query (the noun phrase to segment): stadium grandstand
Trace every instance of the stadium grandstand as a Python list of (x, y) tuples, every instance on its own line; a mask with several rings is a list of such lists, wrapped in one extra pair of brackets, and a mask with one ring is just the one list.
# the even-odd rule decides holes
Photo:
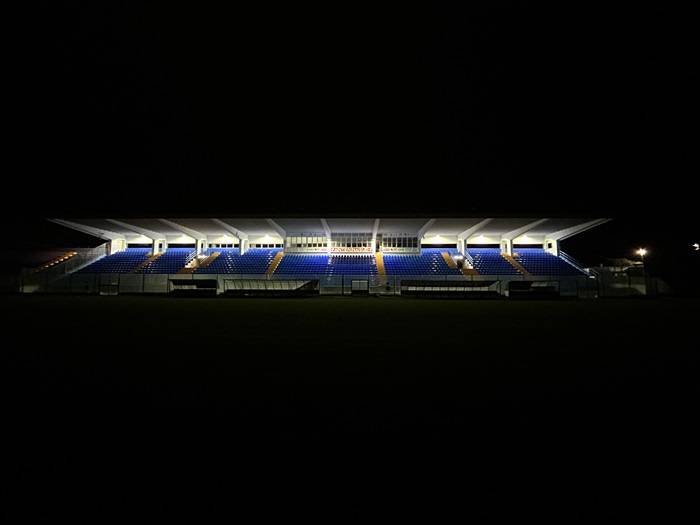
[(588, 290), (594, 275), (561, 249), (561, 241), (607, 222), (606, 218), (194, 218), (50, 219), (55, 223), (97, 238), (103, 243), (88, 249), (74, 247), (69, 256), (24, 273), (22, 292), (98, 293), (107, 295), (125, 293), (287, 294), (291, 293), (408, 295), (413, 294), (475, 295), (515, 296), (519, 293), (545, 292), (566, 296), (580, 296)]

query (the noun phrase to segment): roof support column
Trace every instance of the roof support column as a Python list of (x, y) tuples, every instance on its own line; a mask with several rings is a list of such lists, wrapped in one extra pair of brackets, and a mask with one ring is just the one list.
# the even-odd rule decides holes
[(329, 226), (328, 223), (325, 218), (321, 218), (320, 220), (324, 229), (327, 241), (327, 251), (330, 255), (331, 251), (331, 231)]
[(422, 249), (422, 240), (425, 234), (433, 224), (434, 224), (436, 220), (435, 218), (431, 218), (419, 229), (417, 233), (419, 250)]
[(164, 239), (157, 239), (153, 241), (152, 250), (153, 255), (157, 255), (158, 254), (166, 251), (167, 249), (167, 241)]
[(482, 220), (463, 231), (459, 233), (457, 237), (458, 241), (458, 248), (463, 256), (466, 254), (468, 246), (468, 238), (473, 235), (494, 220), (491, 218), (487, 218)]
[(558, 256), (559, 254), (559, 244), (558, 240), (551, 239), (546, 237), (543, 243), (543, 247), (544, 251), (553, 255)]
[(548, 221), (550, 219), (544, 218), (530, 222), (512, 231), (506, 232), (501, 235), (501, 252), (508, 255), (512, 255), (512, 246), (515, 239), (531, 231), (536, 227)]
[(544, 250), (554, 255), (559, 256), (559, 243), (560, 241), (572, 236), (583, 232), (589, 229), (603, 224), (609, 221), (609, 218), (600, 218), (557, 231), (546, 234), (543, 246)]
[(49, 219), (49, 221), (80, 232), (97, 237), (103, 240), (107, 241), (107, 255), (122, 251), (126, 249), (128, 244), (124, 235), (111, 231), (109, 231), (61, 219)]
[(117, 253), (123, 251), (127, 248), (127, 243), (125, 239), (115, 239), (108, 242), (108, 254), (112, 254)]
[(461, 255), (465, 255), (466, 244), (466, 240), (463, 238), (459, 238), (458, 236), (457, 243), (457, 247), (458, 251)]
[(380, 251), (378, 250), (377, 241), (377, 237), (380, 221), (378, 217), (374, 222), (372, 234), (372, 251), (376, 253), (376, 252)]
[(160, 218), (159, 221), (169, 226), (194, 239), (196, 252), (199, 255), (208, 248), (208, 240), (205, 234), (187, 227), (174, 221)]
[(109, 222), (149, 238), (152, 242), (152, 254), (155, 255), (164, 251), (167, 250), (167, 240), (164, 234), (121, 221), (113, 219), (105, 219)]
[(210, 219), (217, 224), (222, 227), (227, 231), (235, 235), (239, 242), (239, 252), (241, 256), (247, 251), (248, 245), (248, 234), (236, 228), (230, 224), (216, 218)]
[(501, 253), (509, 255), (512, 255), (512, 240), (510, 239), (504, 239), (502, 238), (500, 243)]

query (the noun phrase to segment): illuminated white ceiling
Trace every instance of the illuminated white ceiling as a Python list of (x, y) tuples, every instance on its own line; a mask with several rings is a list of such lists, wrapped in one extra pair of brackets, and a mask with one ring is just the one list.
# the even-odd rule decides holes
[(378, 220), (374, 218), (281, 218), (122, 218), (52, 219), (58, 223), (105, 239), (124, 238), (131, 242), (146, 242), (152, 237), (164, 238), (169, 242), (194, 242), (194, 237), (211, 238), (234, 235), (251, 238), (266, 236), (276, 238), (299, 233), (312, 233), (325, 234), (326, 224), (331, 233), (372, 233), (376, 225), (378, 234), (393, 233), (416, 234), (422, 231), (424, 238), (443, 238), (456, 241), (457, 237), (473, 239), (478, 237), (492, 239), (510, 236), (517, 240), (526, 238), (540, 242), (546, 238), (566, 238), (608, 221), (605, 219), (583, 218), (486, 218), (482, 217), (462, 218), (382, 218)]

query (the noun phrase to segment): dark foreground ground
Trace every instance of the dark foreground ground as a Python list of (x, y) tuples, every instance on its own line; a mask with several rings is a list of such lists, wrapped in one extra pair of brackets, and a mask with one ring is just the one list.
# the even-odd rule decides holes
[[(90, 475), (102, 480), (102, 460), (112, 458), (111, 469), (143, 454), (167, 463), (166, 473), (191, 466), (191, 457), (204, 470), (237, 458), (230, 476), (236, 477), (242, 460), (298, 464), (286, 474), (294, 478), (307, 470), (322, 451), (323, 463), (333, 467), (357, 457), (392, 458), (410, 472), (420, 465), (449, 466), (463, 480), (474, 476), (484, 462), (490, 475), (531, 485), (547, 463), (556, 465), (549, 475), (554, 485), (594, 472), (598, 480), (588, 488), (605, 486), (622, 497), (616, 484), (643, 481), (632, 501), (648, 498), (651, 469), (691, 465), (695, 455), (699, 360), (697, 333), (700, 309), (698, 300), (492, 301), (350, 298), (279, 299), (192, 299), (153, 297), (103, 297), (13, 296), (0, 299), (0, 315), (3, 321), (2, 369), (6, 432), (42, 459), (38, 465), (19, 453), (23, 480), (50, 469), (59, 480), (66, 470), (87, 468)], [(570, 510), (576, 514), (598, 505), (602, 493), (593, 491), (586, 504)], [(500, 491), (480, 477), (481, 488), (497, 500)], [(680, 479), (669, 472), (654, 480), (667, 486)], [(682, 500), (692, 485), (680, 484), (672, 492)], [(376, 478), (372, 470), (364, 470), (365, 484)]]

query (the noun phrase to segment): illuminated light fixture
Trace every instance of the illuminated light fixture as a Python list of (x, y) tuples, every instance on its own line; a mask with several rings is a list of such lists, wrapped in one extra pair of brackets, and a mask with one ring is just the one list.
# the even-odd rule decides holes
[(699, 243), (695, 243), (691, 246), (693, 247), (695, 251), (700, 251), (700, 245)]
[(639, 248), (636, 252), (636, 254), (643, 258), (645, 257), (648, 252), (647, 249), (643, 248)]

